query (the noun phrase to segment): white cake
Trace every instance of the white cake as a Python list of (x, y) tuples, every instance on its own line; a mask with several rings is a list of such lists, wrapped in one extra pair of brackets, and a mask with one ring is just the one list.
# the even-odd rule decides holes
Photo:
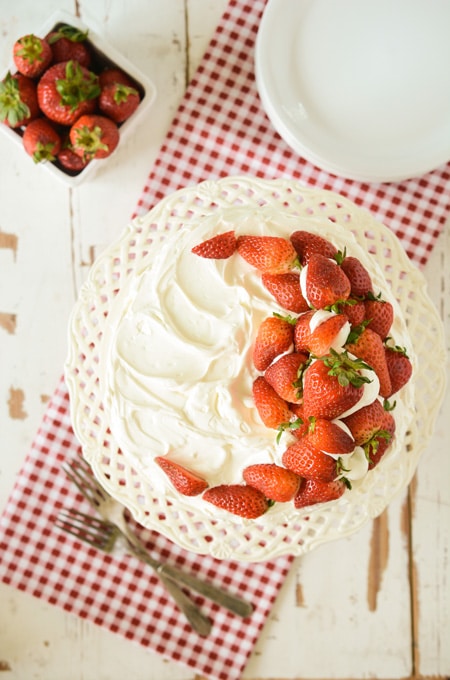
[[(175, 505), (188, 503), (203, 516), (224, 517), (230, 514), (204, 501), (202, 494), (186, 499), (179, 494), (154, 459), (163, 455), (203, 477), (209, 486), (243, 483), (243, 470), (251, 464), (271, 462), (281, 465), (281, 456), (294, 437), (286, 431), (277, 442), (277, 432), (263, 424), (252, 398), (252, 383), (259, 374), (252, 362), (253, 345), (260, 323), (275, 312), (285, 313), (262, 284), (260, 274), (236, 253), (227, 259), (204, 259), (192, 253), (193, 247), (217, 234), (234, 230), (237, 236), (245, 234), (288, 237), (295, 230), (304, 230), (326, 237), (340, 250), (358, 258), (370, 273), (374, 290), (393, 305), (396, 316), (390, 333), (398, 345), (405, 346), (414, 362), (413, 348), (401, 310), (374, 258), (358, 244), (352, 233), (325, 217), (316, 214), (298, 216), (287, 210), (262, 205), (257, 207), (233, 206), (221, 210), (211, 209), (186, 228), (170, 231), (150, 245), (145, 267), (136, 269), (124, 282), (112, 303), (103, 335), (99, 373), (104, 408), (112, 435), (124, 458), (153, 489), (153, 494), (163, 496)], [(413, 414), (413, 384), (412, 380), (395, 398), (396, 434), (385, 457), (403, 456), (405, 435)], [(283, 522), (297, 512), (291, 503), (275, 503), (259, 521), (278, 516)], [(364, 470), (361, 476), (355, 473), (349, 494), (363, 493), (372, 471)], [(153, 213), (136, 220), (133, 228), (151, 233)]]

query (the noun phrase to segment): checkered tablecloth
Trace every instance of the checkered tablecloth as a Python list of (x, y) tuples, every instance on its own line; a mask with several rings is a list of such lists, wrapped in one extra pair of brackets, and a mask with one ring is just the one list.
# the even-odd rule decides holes
[[(67, 391), (62, 381), (46, 409), (44, 420), (16, 482), (0, 522), (0, 580), (90, 621), (168, 658), (177, 661), (214, 680), (234, 680), (239, 678), (292, 562), (290, 557), (249, 565), (189, 554), (155, 532), (141, 531), (141, 536), (153, 553), (243, 595), (255, 604), (255, 613), (245, 622), (199, 597), (199, 602), (214, 621), (213, 633), (205, 640), (191, 631), (149, 569), (133, 558), (101, 555), (54, 529), (52, 520), (60, 508), (72, 506), (87, 510), (86, 505), (60, 470), (62, 461), (81, 453), (71, 427)], [(268, 178), (291, 177), (305, 183), (340, 193), (372, 211), (398, 235), (412, 260), (423, 266), (450, 211), (450, 163), (423, 177), (396, 184), (365, 184), (336, 177), (318, 169), (291, 151), (275, 132), (260, 105), (254, 79), (253, 49), (265, 0), (231, 0), (180, 107), (137, 204), (136, 215), (145, 212), (171, 191), (206, 180), (231, 175), (250, 175)]]

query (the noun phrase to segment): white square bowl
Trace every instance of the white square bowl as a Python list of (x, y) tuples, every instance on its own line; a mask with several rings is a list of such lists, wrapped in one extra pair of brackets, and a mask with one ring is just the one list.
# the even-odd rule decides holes
[[(135, 112), (125, 121), (119, 125), (120, 140), (118, 147), (136, 126), (137, 122), (147, 114), (156, 97), (156, 89), (153, 83), (127, 59), (122, 55), (110, 44), (75, 16), (60, 9), (52, 14), (45, 23), (35, 34), (40, 37), (44, 37), (62, 24), (70, 25), (82, 31), (88, 31), (87, 43), (90, 47), (94, 57), (94, 62), (99, 62), (103, 68), (107, 66), (117, 68), (125, 72), (135, 84), (141, 96), (141, 100)], [(56, 162), (43, 162), (38, 165), (69, 186), (76, 186), (93, 176), (98, 167), (108, 162), (108, 158), (91, 161), (83, 170), (77, 173), (72, 173), (64, 169)], [(23, 149), (22, 138), (24, 128), (13, 129), (4, 124), (0, 123), (0, 129), (15, 143)], [(13, 63), (1, 76), (2, 80), (8, 72), (15, 73), (16, 69)]]

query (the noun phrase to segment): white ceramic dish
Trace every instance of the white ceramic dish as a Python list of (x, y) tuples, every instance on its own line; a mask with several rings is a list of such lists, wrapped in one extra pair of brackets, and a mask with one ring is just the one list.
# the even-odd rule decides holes
[[(148, 528), (158, 531), (186, 549), (220, 558), (247, 561), (265, 560), (284, 553), (302, 554), (325, 542), (351, 534), (383, 511), (386, 506), (409, 482), (431, 435), (444, 390), (446, 372), (436, 369), (445, 363), (445, 349), (441, 322), (427, 295), (424, 277), (410, 262), (393, 233), (378, 222), (366, 211), (335, 193), (306, 188), (297, 183), (284, 180), (265, 181), (246, 178), (227, 178), (214, 182), (207, 182), (172, 194), (158, 204), (145, 219), (137, 218), (97, 261), (81, 291), (72, 315), (69, 332), (69, 352), (66, 364), (66, 380), (70, 395), (73, 427), (81, 443), (84, 455), (102, 485), (132, 512), (137, 521)], [(402, 310), (417, 358), (414, 385), (416, 415), (407, 431), (398, 455), (386, 456), (365, 478), (357, 491), (346, 494), (335, 503), (323, 504), (300, 510), (288, 509), (282, 515), (267, 513), (256, 521), (239, 520), (233, 516), (208, 516), (183, 497), (175, 501), (155, 491), (149, 478), (141, 474), (121, 452), (111, 433), (102, 393), (101, 360), (106, 352), (108, 317), (118, 293), (131, 277), (152, 267), (152, 244), (164, 239), (168, 229), (193, 229), (204, 216), (218, 211), (222, 214), (236, 206), (249, 211), (265, 207), (299, 216), (319, 215), (322, 220), (330, 220), (349, 232), (364, 249), (373, 254)]]
[(427, 173), (450, 160), (450, 42), (447, 37), (450, 21), (450, 3), (446, 0), (433, 0), (432, 4), (417, 0), (378, 0), (366, 2), (359, 0), (269, 0), (260, 25), (256, 45), (255, 72), (261, 101), (275, 129), (296, 152), (317, 166), (336, 175), (363, 181), (378, 182), (398, 181)]
[[(106, 64), (117, 67), (126, 72), (137, 85), (141, 95), (141, 100), (137, 109), (120, 127), (120, 139), (119, 146), (135, 127), (138, 122), (148, 114), (149, 109), (153, 103), (156, 96), (156, 88), (150, 80), (111, 45), (75, 16), (62, 10), (53, 13), (40, 29), (33, 32), (40, 37), (44, 37), (57, 26), (61, 24), (67, 24), (83, 31), (88, 31), (88, 40), (98, 58)], [(74, 174), (67, 173), (55, 163), (45, 162), (36, 166), (37, 170), (42, 168), (69, 186), (75, 186), (93, 176), (97, 169), (107, 163), (108, 159), (92, 160), (80, 173)], [(23, 129), (11, 129), (4, 124), (0, 124), (0, 130), (8, 136), (12, 141), (23, 149), (22, 139)], [(1, 81), (9, 70), (12, 74), (17, 70), (12, 62), (10, 66), (0, 77)]]

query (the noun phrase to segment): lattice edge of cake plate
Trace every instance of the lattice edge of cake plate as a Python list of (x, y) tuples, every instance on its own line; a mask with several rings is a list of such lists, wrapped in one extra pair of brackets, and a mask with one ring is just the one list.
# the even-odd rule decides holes
[[(445, 389), (445, 373), (434, 368), (446, 362), (442, 323), (426, 292), (426, 282), (423, 276), (411, 263), (394, 234), (365, 211), (334, 192), (306, 188), (299, 183), (285, 180), (263, 180), (241, 177), (229, 177), (216, 182), (210, 181), (176, 192), (162, 201), (150, 212), (151, 220), (136, 219), (123, 234), (95, 263), (75, 305), (70, 322), (71, 338), (65, 369), (66, 381), (70, 396), (74, 430), (82, 445), (83, 455), (104, 487), (131, 511), (137, 522), (149, 529), (156, 530), (187, 550), (220, 558), (247, 561), (265, 560), (283, 554), (301, 555), (320, 544), (355, 532), (369, 520), (379, 515), (395, 496), (408, 485), (431, 436)], [(414, 386), (416, 415), (406, 432), (402, 456), (386, 456), (365, 479), (357, 493), (345, 494), (339, 501), (310, 507), (289, 515), (288, 521), (271, 523), (268, 512), (262, 521), (243, 521), (231, 515), (226, 521), (219, 517), (213, 520), (194, 510), (182, 501), (176, 506), (164, 498), (156, 496), (120, 452), (110, 433), (101, 400), (98, 371), (102, 330), (111, 304), (126, 278), (143, 270), (154, 239), (163, 239), (168, 230), (188, 227), (208, 211), (229, 208), (237, 205), (252, 208), (264, 206), (305, 216), (317, 215), (334, 222), (351, 231), (359, 244), (374, 256), (400, 306), (412, 339), (416, 358)]]

